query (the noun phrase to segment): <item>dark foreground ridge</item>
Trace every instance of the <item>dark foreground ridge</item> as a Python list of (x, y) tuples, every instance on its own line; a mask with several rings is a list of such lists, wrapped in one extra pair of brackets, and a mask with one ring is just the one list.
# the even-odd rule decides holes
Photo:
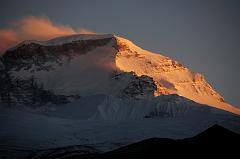
[(83, 153), (77, 150), (73, 151), (69, 151), (67, 147), (65, 152), (64, 148), (43, 152), (36, 152), (27, 157), (27, 159), (120, 159), (155, 158), (162, 158), (165, 156), (172, 157), (170, 156), (185, 157), (204, 157), (215, 156), (225, 155), (229, 157), (237, 154), (239, 150), (240, 142), (240, 135), (218, 125), (214, 125), (203, 132), (193, 137), (179, 140), (168, 139), (162, 138), (152, 138), (145, 140), (126, 146), (120, 148), (112, 151), (103, 153), (91, 152), (87, 153), (85, 152)]

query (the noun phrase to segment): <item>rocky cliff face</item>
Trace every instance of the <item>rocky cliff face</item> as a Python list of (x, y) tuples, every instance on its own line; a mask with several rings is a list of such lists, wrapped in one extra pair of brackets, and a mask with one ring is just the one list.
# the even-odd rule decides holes
[(134, 98), (138, 99), (147, 98), (153, 98), (160, 95), (177, 94), (185, 97), (200, 103), (209, 105), (235, 113), (240, 114), (239, 110), (225, 103), (223, 98), (207, 83), (203, 76), (192, 71), (176, 61), (170, 59), (170, 58), (141, 49), (128, 40), (112, 35), (75, 35), (51, 40), (46, 42), (40, 42), (32, 41), (24, 42), (16, 47), (7, 51), (0, 59), (0, 84), (1, 88), (0, 93), (0, 103), (7, 105), (20, 105), (39, 106), (49, 104), (61, 104), (68, 103), (83, 96), (98, 94), (110, 95), (119, 98)]
[(27, 70), (31, 72), (40, 71), (47, 71), (54, 70), (53, 65), (62, 65), (65, 60), (69, 61), (76, 56), (78, 56), (83, 55), (96, 48), (96, 47), (100, 47), (105, 45), (110, 42), (113, 38), (103, 38), (105, 39), (91, 40), (80, 40), (69, 43), (57, 45), (43, 45), (36, 43), (28, 43), (24, 44), (24, 43), (15, 49), (6, 52), (3, 56), (3, 60), (5, 67), (7, 71), (14, 71)]

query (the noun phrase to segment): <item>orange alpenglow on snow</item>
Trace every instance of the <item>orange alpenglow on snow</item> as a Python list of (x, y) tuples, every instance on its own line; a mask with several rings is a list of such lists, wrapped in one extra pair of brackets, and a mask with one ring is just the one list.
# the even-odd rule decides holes
[(211, 106), (231, 112), (236, 114), (240, 114), (240, 110), (239, 109), (224, 102), (224, 98), (215, 91), (207, 82), (201, 74), (192, 71), (176, 61), (172, 60), (169, 58), (143, 49), (137, 46), (130, 41), (124, 38), (116, 37), (119, 51), (115, 60), (117, 66), (121, 71), (128, 72), (134, 72), (137, 76), (146, 75), (152, 77), (157, 87), (157, 89), (154, 94), (156, 96), (163, 94), (177, 94), (185, 97), (199, 103), (204, 104)]

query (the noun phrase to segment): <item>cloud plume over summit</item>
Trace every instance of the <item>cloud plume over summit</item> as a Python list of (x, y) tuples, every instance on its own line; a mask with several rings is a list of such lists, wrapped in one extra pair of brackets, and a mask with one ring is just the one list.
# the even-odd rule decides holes
[(74, 34), (94, 34), (94, 32), (84, 28), (74, 29), (69, 26), (64, 25), (54, 24), (49, 18), (45, 17), (39, 17), (29, 16), (10, 23), (8, 27), (1, 29), (0, 30), (0, 54), (4, 52), (7, 49), (17, 44), (22, 41), (31, 39), (32, 40), (46, 40), (60, 36), (62, 36)]

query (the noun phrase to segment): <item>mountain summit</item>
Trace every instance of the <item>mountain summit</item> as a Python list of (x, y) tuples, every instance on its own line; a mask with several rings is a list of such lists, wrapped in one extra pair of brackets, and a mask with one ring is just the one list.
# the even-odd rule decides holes
[(65, 36), (42, 42), (38, 41), (26, 41), (5, 52), (0, 59), (0, 85), (2, 89), (0, 91), (0, 103), (8, 105), (35, 105), (39, 106), (49, 104), (62, 104), (71, 102), (83, 97), (103, 94), (119, 100), (126, 99), (146, 100), (153, 99), (159, 96), (176, 94), (200, 104), (207, 105), (233, 113), (240, 114), (240, 110), (224, 102), (223, 97), (216, 92), (207, 82), (202, 75), (187, 68), (178, 62), (159, 54), (144, 50), (128, 40), (118, 36), (108, 34), (104, 35), (91, 35), (81, 34), (79, 35)]

